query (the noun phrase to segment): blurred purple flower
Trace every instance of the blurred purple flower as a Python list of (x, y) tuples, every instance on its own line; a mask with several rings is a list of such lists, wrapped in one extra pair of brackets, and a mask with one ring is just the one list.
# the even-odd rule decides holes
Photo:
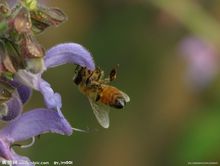
[(193, 88), (203, 88), (207, 86), (214, 78), (216, 75), (218, 71), (218, 58), (216, 50), (212, 44), (205, 41), (196, 37), (186, 37), (180, 44), (180, 50), (187, 63), (187, 78), (189, 82)]
[[(23, 164), (27, 166), (32, 165), (27, 157), (20, 156), (15, 153), (11, 146), (14, 142), (26, 140), (34, 137), (38, 135), (50, 132), (65, 135), (71, 135), (72, 133), (72, 128), (63, 116), (60, 116), (60, 112), (48, 109), (44, 109), (42, 108), (40, 109), (36, 109), (23, 114), (13, 121), (9, 122), (4, 128), (0, 130), (0, 159), (3, 160), (12, 160), (16, 162), (21, 163), (27, 162), (27, 164)], [(21, 166), (22, 164), (15, 164), (12, 166)]]

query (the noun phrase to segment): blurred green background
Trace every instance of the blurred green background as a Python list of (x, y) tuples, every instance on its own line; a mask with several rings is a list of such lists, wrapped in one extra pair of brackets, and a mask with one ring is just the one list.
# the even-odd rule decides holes
[[(56, 28), (51, 28), (37, 37), (46, 49), (59, 43), (70, 42), (77, 42), (86, 47), (92, 54), (97, 65), (107, 72), (120, 63), (117, 80), (113, 84), (128, 94), (132, 101), (122, 110), (112, 110), (110, 114), (111, 124), (107, 130), (100, 127), (85, 96), (80, 93), (72, 81), (75, 66), (67, 65), (48, 70), (43, 77), (50, 83), (54, 90), (62, 95), (63, 106), (62, 111), (73, 127), (84, 129), (88, 128), (92, 131), (88, 133), (75, 132), (70, 137), (53, 134), (42, 135), (30, 149), (16, 149), (20, 154), (29, 156), (34, 161), (73, 161), (74, 166), (177, 166), (186, 165), (190, 162), (198, 161), (203, 162), (220, 162), (220, 80), (218, 74), (210, 84), (201, 90), (196, 90), (186, 84), (185, 77), (187, 65), (178, 50), (179, 43), (185, 36), (196, 35), (212, 43), (218, 48), (220, 30), (219, 26), (220, 14), (220, 2), (216, 0), (186, 0), (182, 1), (156, 0), (149, 1), (139, 0), (49, 0), (44, 2), (51, 6), (60, 7), (68, 16), (68, 21)], [(31, 101), (25, 106), (26, 110), (44, 106), (42, 97), (38, 92), (34, 92)]]

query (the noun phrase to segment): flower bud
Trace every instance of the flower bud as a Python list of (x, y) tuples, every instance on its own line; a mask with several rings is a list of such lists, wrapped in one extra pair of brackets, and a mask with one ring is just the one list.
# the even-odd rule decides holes
[(42, 73), (45, 69), (44, 59), (42, 58), (30, 58), (26, 60), (27, 65), (26, 70), (27, 70), (33, 73), (33, 74)]
[(21, 41), (20, 47), (21, 51), (21, 54), (26, 58), (38, 58), (43, 57), (44, 53), (44, 51), (40, 44), (37, 41), (31, 34), (24, 34)]
[(11, 11), (7, 3), (5, 2), (1, 2), (0, 5), (0, 34), (4, 34), (5, 32), (8, 28), (8, 23), (6, 19), (6, 17), (8, 17), (10, 15)]
[(27, 9), (23, 7), (24, 8), (21, 8), (19, 12), (13, 21), (14, 28), (15, 28), (17, 32), (22, 33), (26, 33), (31, 32), (32, 22), (31, 24), (30, 14)]
[(3, 41), (1, 41), (0, 44), (0, 64), (1, 66), (0, 71), (0, 75), (1, 75), (7, 72), (11, 73), (15, 73), (16, 71), (9, 57), (5, 48), (5, 45)]
[[(3, 16), (6, 17), (10, 15), (11, 13), (11, 11), (7, 3), (5, 2), (1, 2), (0, 5), (0, 14), (1, 12), (0, 18)], [(0, 20), (1, 20), (2, 19), (0, 19)]]
[(44, 31), (47, 28), (51, 26), (57, 26), (67, 20), (67, 18), (66, 16), (60, 9), (56, 8), (51, 8), (39, 7), (38, 9), (30, 12), (31, 16), (32, 23), (33, 25), (33, 29), (32, 29), (35, 33), (39, 33)]
[[(5, 68), (12, 72), (14, 72), (14, 70), (15, 69), (17, 71), (19, 69), (24, 69), (26, 66), (25, 61), (23, 55), (22, 57), (18, 50), (17, 45), (16, 46), (13, 42), (6, 40), (5, 43), (5, 55), (8, 56), (8, 61), (5, 57), (5, 63), (4, 61)], [(13, 70), (12, 67), (14, 68), (14, 69)], [(11, 62), (8, 62), (9, 61)], [(11, 64), (11, 67), (10, 66)]]

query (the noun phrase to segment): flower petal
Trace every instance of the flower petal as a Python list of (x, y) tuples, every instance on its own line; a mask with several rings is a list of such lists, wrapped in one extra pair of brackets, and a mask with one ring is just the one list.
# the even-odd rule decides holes
[(5, 107), (6, 105), (6, 115), (1, 117), (1, 120), (8, 121), (15, 119), (23, 110), (23, 106), (19, 97), (16, 91), (15, 93), (14, 91), (13, 95), (9, 101), (7, 101)]
[(45, 64), (47, 68), (50, 68), (65, 64), (70, 63), (79, 65), (83, 67), (87, 67), (88, 69), (93, 70), (95, 69), (95, 65), (92, 57), (90, 53), (83, 47), (79, 44), (73, 43), (63, 43), (65, 44), (60, 44), (53, 47), (49, 49), (46, 53), (44, 58), (45, 60)]
[(17, 165), (16, 163), (12, 165), (15, 166), (34, 166), (34, 165), (28, 157), (17, 155), (19, 154), (15, 153), (13, 149), (11, 149), (11, 159), (13, 162), (17, 162)]
[(17, 89), (18, 93), (23, 104), (24, 104), (28, 101), (32, 94), (32, 89), (22, 84), (18, 81), (17, 82), (14, 78), (14, 80), (10, 82), (11, 85)]
[(16, 141), (20, 141), (28, 139), (41, 134), (49, 132), (56, 133), (64, 135), (71, 135), (72, 133), (72, 128), (66, 119), (62, 116), (60, 116), (60, 112), (52, 110), (41, 108), (39, 109), (35, 109), (31, 111), (29, 111), (23, 114), (19, 117), (13, 121), (12, 121), (5, 127), (0, 131), (0, 137), (4, 137), (11, 143), (15, 142)]
[(19, 94), (21, 100), (23, 104), (24, 104), (28, 101), (32, 94), (32, 89), (31, 89), (28, 87), (24, 85), (21, 85), (17, 87), (17, 90)]
[(8, 142), (2, 139), (0, 139), (0, 161), (4, 160), (13, 162), (14, 163), (13, 166), (33, 166), (33, 165), (30, 160), (30, 159), (24, 156), (20, 156), (14, 152), (14, 151), (10, 146)]
[(2, 158), (8, 160), (10, 159), (10, 154), (9, 145), (7, 145), (4, 141), (0, 139), (0, 158)]
[(25, 85), (36, 90), (40, 91), (42, 94), (44, 98), (45, 103), (47, 107), (48, 108), (52, 109), (53, 108), (58, 109), (56, 108), (61, 108), (62, 104), (61, 102), (61, 98), (59, 94), (60, 93), (54, 93), (54, 92), (49, 83), (42, 79), (40, 74), (34, 74), (25, 70), (20, 70), (16, 73), (16, 77), (15, 79), (20, 82), (20, 83)]
[(41, 74), (34, 74), (26, 70), (18, 70), (16, 74), (15, 75), (15, 80), (19, 82), (19, 83), (27, 86), (36, 90), (38, 90), (38, 87), (39, 81), (41, 78)]
[(54, 93), (53, 89), (51, 88), (50, 84), (42, 79), (39, 82), (39, 89), (42, 94), (44, 98), (44, 101), (48, 109), (49, 108), (51, 109), (56, 108), (54, 109), (58, 108), (61, 108), (62, 106), (61, 97), (59, 93)]
[(23, 105), (17, 92), (16, 90), (12, 95), (12, 96), (7, 102), (2, 104), (1, 107), (1, 112), (0, 119), (4, 121), (9, 121), (15, 119), (23, 110)]

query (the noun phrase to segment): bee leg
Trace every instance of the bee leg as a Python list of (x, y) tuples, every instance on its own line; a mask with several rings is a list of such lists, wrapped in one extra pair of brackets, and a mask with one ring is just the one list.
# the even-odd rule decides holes
[(109, 80), (112, 81), (116, 79), (116, 76), (117, 72), (115, 68), (113, 68), (110, 72), (109, 76)]
[(103, 70), (100, 70), (100, 73), (99, 80), (103, 80), (105, 74)]
[(96, 101), (95, 99), (96, 102), (100, 100), (101, 96), (98, 94), (96, 97)]
[(109, 77), (104, 79), (103, 83), (108, 83), (116, 79), (117, 72), (116, 68), (120, 67), (119, 66), (119, 64), (117, 64), (117, 66), (110, 71), (109, 76)]

